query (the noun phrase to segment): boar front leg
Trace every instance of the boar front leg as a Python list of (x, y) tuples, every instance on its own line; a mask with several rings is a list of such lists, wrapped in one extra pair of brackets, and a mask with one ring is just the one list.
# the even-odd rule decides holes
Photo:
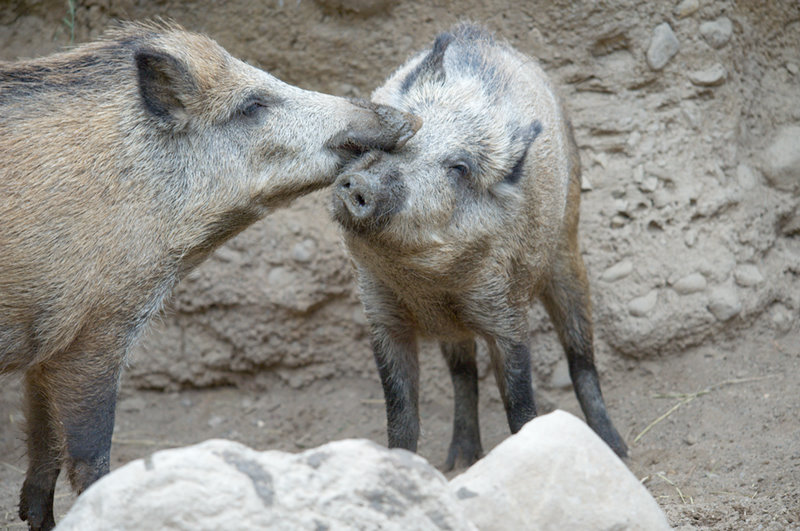
[(542, 299), (556, 330), (567, 357), (569, 370), (574, 389), (587, 423), (611, 448), (620, 457), (627, 457), (627, 446), (610, 420), (602, 394), (593, 355), (593, 337), (589, 291), (584, 264), (576, 247), (572, 252), (560, 254), (550, 279), (542, 295)]
[(496, 380), (506, 412), (509, 426), (512, 433), (517, 433), (523, 425), (536, 416), (536, 408), (534, 400), (532, 383), (530, 354), (528, 346), (524, 342), (501, 338), (489, 338), (487, 341)]
[(49, 529), (53, 527), (52, 496), (61, 461), (65, 460), (68, 476), (74, 490), (79, 494), (109, 471), (111, 441), (114, 423), (115, 407), (123, 348), (108, 339), (114, 335), (105, 330), (94, 337), (85, 335), (77, 340), (65, 351), (36, 366), (26, 376), (28, 409), (28, 447), (30, 466), (20, 497), (20, 516), (28, 521), (31, 529)]
[(418, 355), (415, 333), (409, 328), (397, 329), (379, 325), (373, 325), (373, 351), (384, 393), (387, 418), (388, 446), (392, 448), (401, 448), (416, 452), (420, 429), (419, 424), (418, 399), (419, 375)]
[(454, 419), (452, 439), (445, 465), (446, 470), (452, 470), (456, 467), (467, 467), (475, 463), (482, 455), (478, 411), (478, 373), (476, 359), (476, 345), (474, 339), (457, 343), (441, 343), (440, 347), (449, 369), (454, 390)]

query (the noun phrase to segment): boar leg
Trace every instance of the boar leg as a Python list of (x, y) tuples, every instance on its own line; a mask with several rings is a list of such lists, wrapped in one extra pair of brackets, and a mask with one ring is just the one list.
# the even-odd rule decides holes
[(602, 394), (593, 354), (593, 337), (589, 291), (584, 264), (579, 252), (575, 249), (573, 253), (563, 253), (554, 265), (552, 275), (543, 292), (542, 299), (556, 330), (567, 357), (570, 374), (577, 397), (588, 424), (620, 457), (627, 456), (627, 446), (610, 420)]
[(496, 380), (506, 412), (509, 426), (512, 433), (517, 433), (523, 425), (536, 416), (536, 409), (534, 399), (532, 383), (530, 353), (527, 345), (518, 341), (503, 339), (489, 339), (487, 342), (489, 346), (489, 351)]
[(454, 389), (454, 421), (452, 438), (445, 466), (446, 471), (452, 470), (456, 467), (468, 467), (477, 461), (482, 455), (478, 414), (478, 374), (476, 360), (476, 345), (473, 339), (457, 343), (441, 343), (440, 347), (449, 369)]
[(419, 435), (418, 391), (419, 383), (419, 370), (416, 338), (412, 330), (404, 329), (403, 331), (391, 330), (387, 327), (373, 325), (373, 351), (384, 392), (387, 417), (388, 444), (389, 448), (401, 448), (416, 452)]
[(58, 434), (54, 428), (51, 412), (51, 399), (42, 383), (39, 367), (34, 367), (25, 374), (25, 403), (28, 468), (21, 492), (19, 506), (19, 516), (23, 521), (27, 521), (31, 530), (49, 530), (55, 527), (53, 508), (54, 492), (60, 469), (61, 453), (61, 444)]

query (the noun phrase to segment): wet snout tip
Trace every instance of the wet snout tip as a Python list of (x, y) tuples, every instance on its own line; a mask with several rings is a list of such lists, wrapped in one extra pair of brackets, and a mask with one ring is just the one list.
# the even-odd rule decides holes
[(370, 216), (374, 207), (373, 191), (366, 180), (360, 174), (355, 173), (351, 174), (343, 174), (337, 180), (335, 186), (335, 193), (338, 198), (343, 204), (354, 219), (361, 220)]

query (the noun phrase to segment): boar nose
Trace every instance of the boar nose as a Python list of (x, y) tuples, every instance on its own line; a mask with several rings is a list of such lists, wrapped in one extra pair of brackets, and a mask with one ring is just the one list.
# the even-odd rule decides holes
[(351, 102), (357, 109), (346, 130), (335, 135), (328, 144), (333, 150), (348, 158), (372, 150), (392, 151), (400, 148), (408, 142), (421, 127), (421, 120), (415, 116), (384, 105), (380, 105), (365, 101), (356, 100)]
[(342, 174), (337, 180), (335, 187), (335, 192), (347, 209), (355, 222), (369, 218), (373, 213), (375, 202), (374, 197), (375, 193), (374, 188), (371, 183), (364, 175), (358, 173)]

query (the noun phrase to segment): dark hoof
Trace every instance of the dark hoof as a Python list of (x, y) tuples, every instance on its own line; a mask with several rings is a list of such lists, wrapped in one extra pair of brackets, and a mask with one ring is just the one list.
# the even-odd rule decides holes
[(455, 469), (461, 469), (470, 467), (482, 457), (483, 453), (480, 443), (476, 444), (472, 443), (457, 443), (453, 442), (450, 447), (444, 469), (446, 471), (451, 471)]
[(27, 521), (29, 529), (33, 531), (47, 531), (52, 530), (55, 526), (55, 522), (53, 512), (53, 493), (33, 485), (25, 484), (20, 496), (19, 511), (19, 516), (23, 521)]

